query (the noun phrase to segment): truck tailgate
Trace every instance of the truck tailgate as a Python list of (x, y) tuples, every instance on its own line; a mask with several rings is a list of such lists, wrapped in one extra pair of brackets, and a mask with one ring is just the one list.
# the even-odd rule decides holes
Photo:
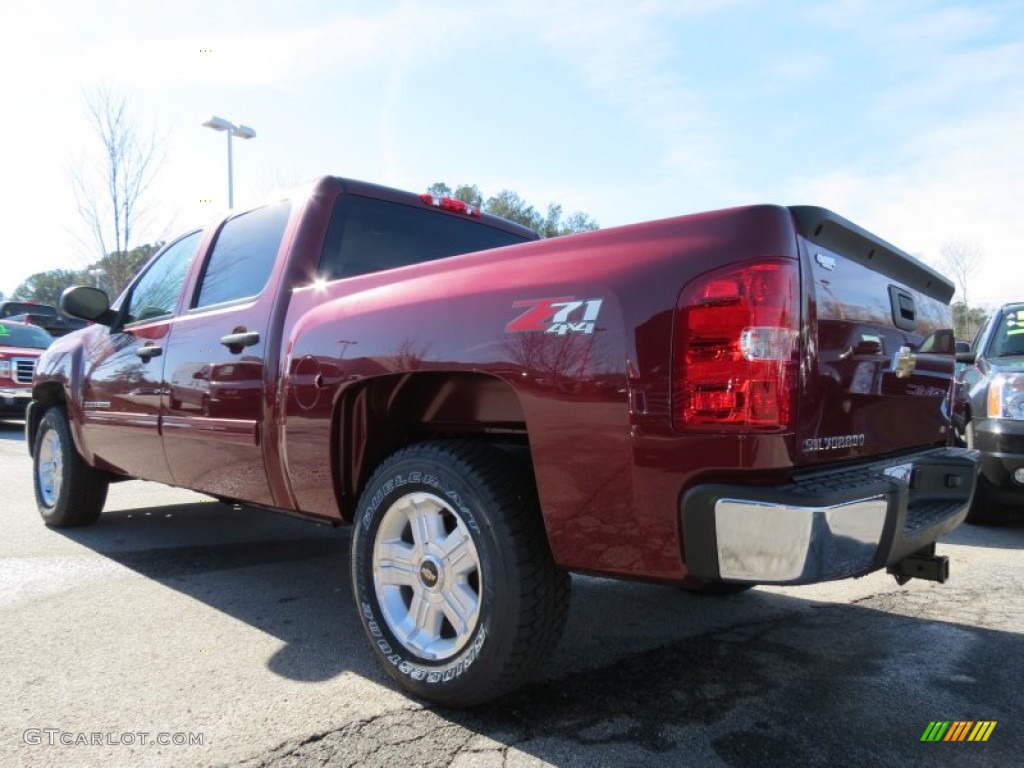
[(805, 466), (848, 459), (890, 455), (946, 442), (949, 422), (949, 396), (954, 367), (955, 343), (948, 304), (954, 291), (952, 283), (912, 257), (844, 219), (822, 208), (792, 207), (797, 226), (806, 295), (807, 337), (802, 347), (800, 396), (797, 409), (796, 442), (797, 464)]

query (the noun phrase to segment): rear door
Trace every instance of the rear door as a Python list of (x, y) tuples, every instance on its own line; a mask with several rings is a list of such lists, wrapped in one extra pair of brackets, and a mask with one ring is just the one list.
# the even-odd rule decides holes
[(953, 284), (923, 264), (853, 224), (823, 209), (796, 208), (805, 286), (809, 291), (806, 317), (810, 318), (801, 385), (797, 440), (798, 463), (805, 464), (891, 454), (947, 442), (955, 346), (949, 302), (953, 292)]
[(218, 496), (264, 504), (273, 504), (264, 466), (262, 423), (264, 400), (272, 396), (265, 388), (264, 364), (270, 315), (275, 301), (275, 269), (291, 208), (287, 201), (235, 215), (223, 223), (210, 246), (197, 283), (182, 315), (175, 322), (174, 333), (165, 355), (164, 374), (165, 408), (162, 428), (167, 459), (175, 484)]

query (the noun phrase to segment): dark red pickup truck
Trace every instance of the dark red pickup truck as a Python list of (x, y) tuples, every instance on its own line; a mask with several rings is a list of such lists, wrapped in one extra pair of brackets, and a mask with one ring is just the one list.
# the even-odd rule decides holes
[(392, 677), (409, 692), (438, 702), (468, 706), (519, 686), (556, 644), (566, 616), (570, 571), (665, 582), (705, 592), (739, 591), (755, 584), (803, 584), (889, 569), (898, 577), (946, 578), (946, 560), (934, 555), (934, 542), (965, 517), (977, 474), (976, 452), (949, 447), (949, 392), (955, 362), (948, 279), (826, 209), (764, 205), (700, 214), (549, 240), (459, 202), (327, 176), (289, 199), (228, 216), (215, 227), (186, 234), (158, 252), (114, 305), (97, 289), (80, 287), (64, 293), (62, 309), (97, 324), (58, 340), (39, 361), (27, 426), (39, 509), (49, 526), (83, 525), (98, 519), (110, 480), (136, 477), (189, 488), (220, 498), (354, 526), (351, 566), (356, 603), (373, 651)]

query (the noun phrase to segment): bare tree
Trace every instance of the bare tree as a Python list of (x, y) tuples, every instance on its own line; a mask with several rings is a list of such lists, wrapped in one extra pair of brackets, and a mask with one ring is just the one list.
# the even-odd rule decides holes
[(100, 146), (98, 152), (80, 160), (70, 170), (79, 215), (87, 233), (85, 240), (93, 261), (106, 260), (105, 269), (115, 274), (107, 274), (104, 283), (116, 288), (124, 284), (132, 274), (122, 274), (135, 266), (128, 257), (133, 245), (133, 238), (145, 219), (144, 197), (162, 163), (158, 142), (154, 130), (145, 131), (130, 110), (127, 98), (102, 85), (85, 97), (92, 128)]
[(984, 258), (984, 253), (976, 243), (968, 241), (954, 240), (947, 240), (940, 248), (942, 267), (952, 278), (959, 289), (964, 308), (965, 328), (959, 330), (964, 331), (957, 336), (962, 339), (970, 339), (972, 335), (971, 322), (971, 314), (968, 299), (968, 285), (979, 269)]

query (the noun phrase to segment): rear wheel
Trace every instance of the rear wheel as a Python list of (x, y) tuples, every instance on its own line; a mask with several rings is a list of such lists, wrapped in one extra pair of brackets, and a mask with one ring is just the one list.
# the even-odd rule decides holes
[(352, 574), (355, 600), (372, 648), (383, 668), (405, 691), (445, 705), (468, 706), (495, 698), (524, 683), (557, 644), (566, 620), (570, 579), (552, 560), (530, 474), (507, 454), (489, 445), (462, 441), (438, 441), (411, 446), (389, 457), (376, 471), (362, 494), (353, 535)]
[(37, 506), (45, 524), (54, 527), (71, 527), (89, 525), (99, 517), (106, 499), (109, 482), (107, 475), (88, 466), (78, 453), (73, 443), (66, 414), (62, 409), (54, 407), (48, 410), (41, 419), (36, 435), (33, 453), (34, 467), (34, 487)]

